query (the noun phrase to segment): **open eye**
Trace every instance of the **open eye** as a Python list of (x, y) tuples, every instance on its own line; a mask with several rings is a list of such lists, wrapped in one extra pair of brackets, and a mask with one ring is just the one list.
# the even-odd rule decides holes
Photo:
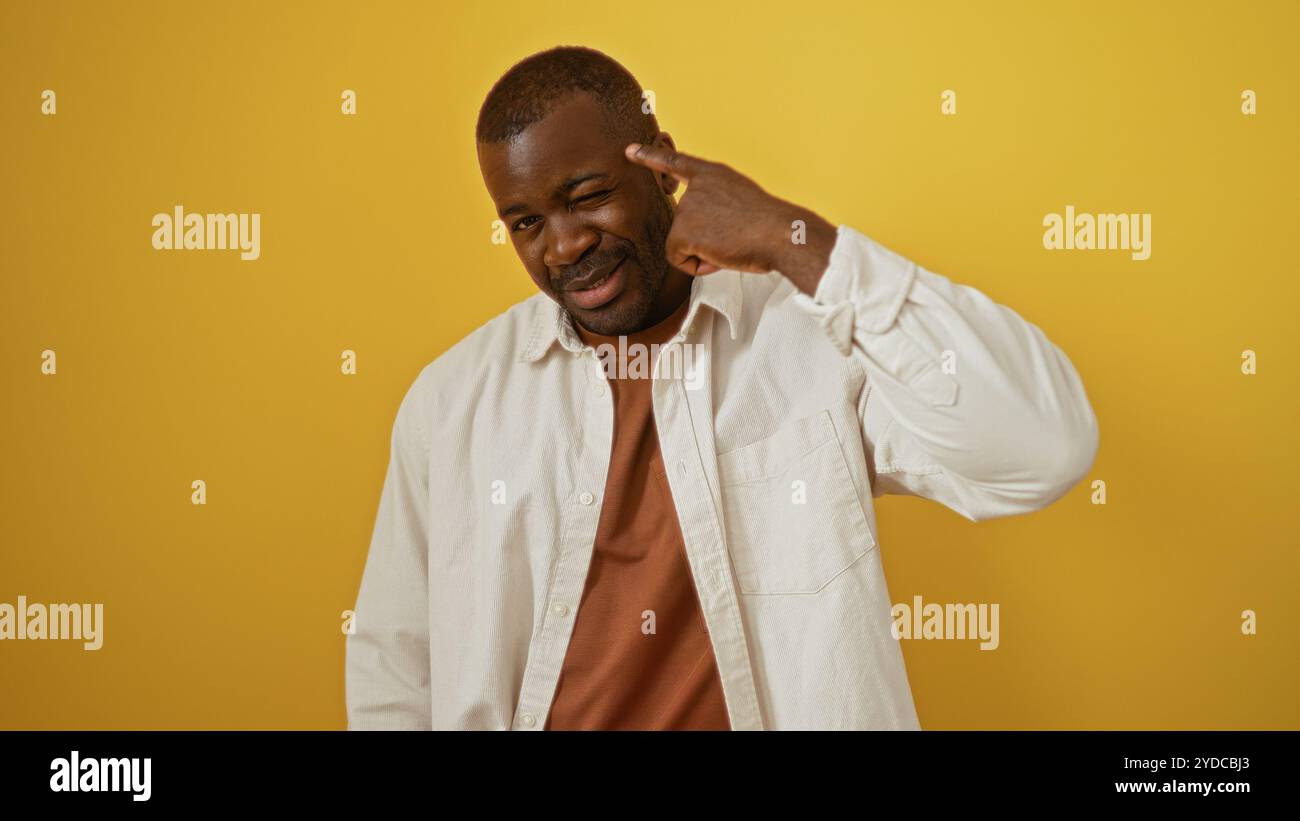
[(516, 221), (512, 227), (512, 231), (516, 231), (523, 230), (531, 226), (536, 223), (530, 221), (538, 220), (541, 218), (534, 216), (526, 216)]

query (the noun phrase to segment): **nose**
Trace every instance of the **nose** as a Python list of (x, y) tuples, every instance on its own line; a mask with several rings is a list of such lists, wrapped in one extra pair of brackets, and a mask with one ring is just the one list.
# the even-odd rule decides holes
[(598, 233), (573, 215), (548, 218), (544, 227), (546, 234), (546, 248), (543, 261), (546, 266), (551, 269), (563, 268), (575, 264), (587, 254), (590, 249), (599, 243), (600, 238)]

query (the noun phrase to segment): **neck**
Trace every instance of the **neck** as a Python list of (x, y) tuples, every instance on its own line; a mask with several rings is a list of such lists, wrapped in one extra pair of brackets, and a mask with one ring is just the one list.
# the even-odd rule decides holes
[(651, 311), (634, 333), (656, 325), (669, 317), (689, 299), (694, 278), (675, 268), (670, 268), (663, 285)]

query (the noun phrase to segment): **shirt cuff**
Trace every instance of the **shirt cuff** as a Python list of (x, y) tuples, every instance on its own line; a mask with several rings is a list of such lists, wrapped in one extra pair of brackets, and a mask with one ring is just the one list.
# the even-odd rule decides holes
[(798, 294), (795, 300), (803, 309), (818, 317), (831, 342), (845, 355), (850, 354), (854, 330), (875, 334), (883, 334), (894, 324), (915, 279), (916, 265), (846, 225), (840, 225), (828, 265), (813, 296)]
[(847, 302), (853, 305), (857, 329), (876, 334), (883, 333), (894, 323), (910, 291), (916, 270), (915, 264), (874, 241), (847, 225), (840, 225), (827, 269), (819, 283), (813, 298), (819, 304), (832, 306)]

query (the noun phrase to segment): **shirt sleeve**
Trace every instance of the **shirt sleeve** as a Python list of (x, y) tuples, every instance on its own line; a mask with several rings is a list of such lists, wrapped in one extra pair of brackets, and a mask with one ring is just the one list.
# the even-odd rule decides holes
[(349, 729), (431, 729), (431, 710), (427, 572), (429, 508), (428, 485), (429, 444), (421, 418), (423, 406), (418, 378), (401, 401), (393, 426), (390, 455), (369, 550), (355, 609), (354, 630), (346, 639), (346, 701)]
[(817, 318), (835, 346), (865, 371), (865, 385), (857, 407), (874, 472), (873, 494), (901, 493), (934, 499), (970, 519), (979, 520), (1037, 510), (1062, 496), (1090, 470), (1098, 447), (1098, 424), (1079, 376), (1067, 356), (1036, 326), (977, 290), (928, 271), (847, 226), (840, 225), (827, 270), (812, 297), (800, 293), (794, 299)]

